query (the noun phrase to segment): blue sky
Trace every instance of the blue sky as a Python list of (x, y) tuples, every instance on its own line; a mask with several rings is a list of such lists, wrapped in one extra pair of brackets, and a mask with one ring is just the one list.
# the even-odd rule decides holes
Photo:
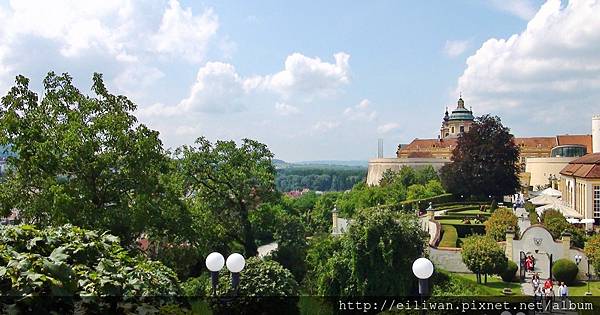
[(155, 1), (147, 2), (118, 0), (81, 2), (64, 0), (51, 3), (35, 1), (0, 1), (0, 88), (4, 94), (18, 73), (29, 76), (38, 91), (45, 72), (71, 72), (81, 90), (89, 91), (92, 71), (103, 72), (110, 89), (128, 96), (137, 103), (140, 121), (159, 131), (166, 147), (189, 144), (202, 134), (212, 140), (250, 137), (266, 143), (278, 158), (290, 161), (331, 159), (364, 160), (376, 155), (377, 138), (384, 138), (385, 156), (393, 156), (397, 144), (410, 142), (414, 138), (436, 138), (445, 106), (454, 107), (460, 90), (476, 114), (497, 113), (517, 136), (543, 136), (561, 133), (589, 133), (589, 117), (600, 110), (600, 26), (600, 4), (589, 1), (422, 1)]

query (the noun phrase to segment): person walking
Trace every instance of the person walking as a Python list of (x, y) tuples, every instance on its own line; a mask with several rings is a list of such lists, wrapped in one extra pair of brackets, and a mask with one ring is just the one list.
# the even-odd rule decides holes
[(562, 298), (563, 296), (563, 298), (568, 296), (568, 289), (567, 285), (563, 282), (561, 282), (559, 288), (559, 293)]
[(534, 292), (539, 292), (541, 296), (540, 288), (540, 281), (538, 273), (535, 273), (532, 278), (532, 284)]

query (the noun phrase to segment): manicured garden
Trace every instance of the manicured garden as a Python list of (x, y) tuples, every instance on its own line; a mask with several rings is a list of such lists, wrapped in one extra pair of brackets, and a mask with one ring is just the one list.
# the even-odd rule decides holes
[(471, 235), (480, 234), (485, 234), (485, 226), (482, 224), (490, 217), (491, 213), (487, 211), (481, 211), (489, 208), (489, 204), (485, 202), (449, 202), (433, 206), (436, 211), (445, 211), (440, 215), (435, 216), (436, 221), (440, 223), (442, 227), (442, 236), (438, 246), (443, 247), (459, 247), (463, 239)]

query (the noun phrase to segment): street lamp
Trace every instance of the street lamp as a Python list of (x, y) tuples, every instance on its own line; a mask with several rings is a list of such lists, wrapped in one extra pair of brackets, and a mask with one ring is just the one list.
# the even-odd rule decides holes
[[(587, 292), (585, 292), (585, 295), (588, 296), (592, 295), (591, 291), (590, 290), (590, 285), (591, 275), (589, 265), (589, 258), (587, 261), (587, 270), (586, 274), (587, 278)], [(577, 255), (574, 256), (577, 266), (581, 262), (582, 258), (582, 256), (577, 254)]]
[(211, 281), (213, 292), (213, 296), (215, 296), (218, 283), (218, 274), (225, 264), (225, 260), (222, 254), (215, 252), (211, 252), (206, 258), (205, 263), (207, 268), (211, 273)]
[(232, 285), (233, 289), (237, 292), (238, 287), (239, 283), (239, 274), (243, 269), (245, 266), (245, 260), (243, 256), (237, 253), (233, 253), (228, 257), (226, 262), (227, 268), (230, 271), (232, 275)]
[(228, 270), (232, 273), (232, 287), (237, 293), (237, 288), (239, 284), (239, 274), (243, 269), (245, 265), (245, 260), (243, 256), (237, 253), (234, 253), (229, 256), (226, 262), (222, 254), (217, 252), (213, 252), (208, 255), (205, 260), (206, 267), (211, 273), (211, 281), (213, 292), (213, 296), (216, 296), (217, 290), (219, 271), (226, 265)]
[[(429, 259), (421, 257), (414, 261), (412, 267), (413, 274), (419, 279), (419, 294), (423, 303), (425, 297), (429, 292), (429, 279), (432, 275), (434, 271), (434, 267), (432, 263)], [(423, 309), (421, 313), (424, 313)]]

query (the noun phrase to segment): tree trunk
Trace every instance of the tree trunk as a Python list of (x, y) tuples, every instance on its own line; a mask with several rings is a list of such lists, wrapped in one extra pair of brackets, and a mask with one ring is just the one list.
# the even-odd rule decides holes
[(484, 280), (485, 278), (484, 283), (487, 284), (487, 274), (486, 272), (485, 276)]

